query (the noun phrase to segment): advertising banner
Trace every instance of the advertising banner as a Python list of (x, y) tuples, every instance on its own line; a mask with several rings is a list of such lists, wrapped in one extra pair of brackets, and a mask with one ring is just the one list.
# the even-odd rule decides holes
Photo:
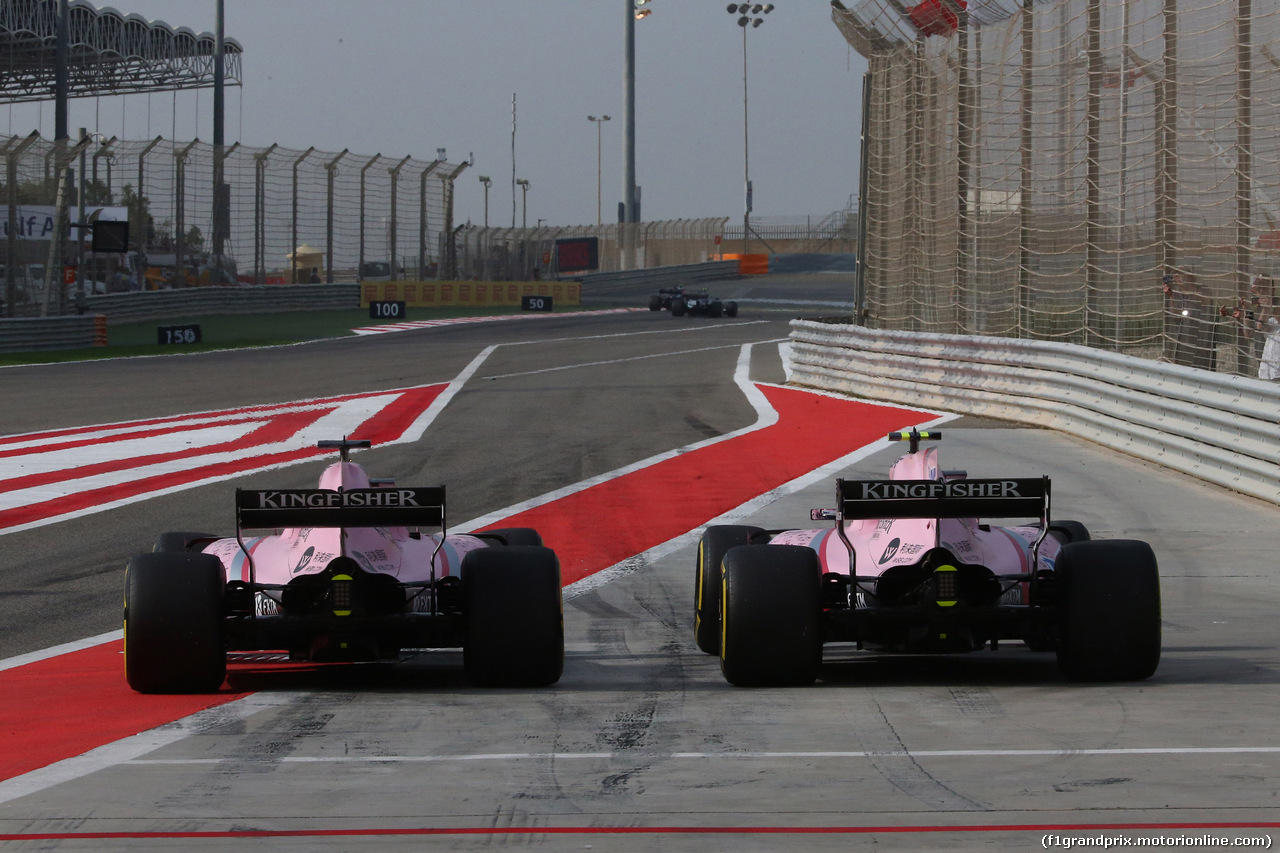
[(401, 281), (397, 282), (361, 282), (361, 306), (366, 308), (373, 302), (403, 302), (408, 307), (483, 306), (521, 306), (523, 297), (530, 296), (551, 297), (555, 303), (563, 305), (580, 305), (581, 283), (576, 281), (536, 281), (514, 282), (460, 281)]
[[(52, 205), (18, 205), (17, 210), (17, 218), (12, 224), (6, 215), (0, 215), (0, 237), (7, 240), (12, 225), (20, 240), (32, 240), (49, 241), (55, 233), (57, 208)], [(99, 220), (110, 221), (128, 221), (128, 211), (126, 207), (85, 206), (85, 221), (91, 223)], [(73, 226), (70, 230), (70, 240), (78, 240), (80, 229)], [(78, 207), (69, 207), (68, 212), (73, 222), (79, 214)], [(90, 240), (90, 234), (86, 232), (86, 240)]]

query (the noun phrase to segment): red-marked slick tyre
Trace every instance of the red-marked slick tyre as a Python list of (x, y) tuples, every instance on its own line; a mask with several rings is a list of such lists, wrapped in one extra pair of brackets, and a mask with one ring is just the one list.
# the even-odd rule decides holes
[(721, 561), (730, 548), (749, 545), (753, 536), (764, 533), (763, 528), (741, 525), (714, 525), (706, 528), (699, 542), (696, 566), (694, 603), (695, 607), (695, 640), (700, 650), (708, 654), (718, 654), (720, 647), (720, 632)]
[(768, 545), (732, 548), (724, 557), (721, 611), (722, 630), (720, 660), (723, 676), (734, 686), (782, 686), (811, 684), (818, 676), (822, 652), (820, 625), (821, 603), (820, 570), (817, 555), (812, 549), (796, 546)]
[(126, 566), (124, 626), (126, 682), (140, 693), (208, 693), (218, 691), (226, 676), (224, 581), (222, 565), (216, 557), (199, 553), (166, 552), (137, 555)]
[(1058, 661), (1065, 676), (1074, 681), (1128, 681), (1149, 678), (1158, 668), (1162, 643), (1160, 589), (1157, 561), (1148, 543), (1134, 540), (1094, 540), (1065, 544), (1054, 562), (1060, 601)]
[(560, 679), (564, 662), (564, 639), (560, 564), (553, 550), (544, 547), (512, 546), (476, 549), (465, 556), (461, 568), (464, 670), (469, 681), (478, 686), (505, 687), (531, 687), (551, 685)]

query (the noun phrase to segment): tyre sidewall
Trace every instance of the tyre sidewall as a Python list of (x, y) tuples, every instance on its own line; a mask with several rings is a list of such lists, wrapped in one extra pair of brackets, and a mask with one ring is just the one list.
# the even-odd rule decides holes
[(477, 686), (514, 687), (545, 686), (556, 682), (563, 672), (564, 638), (560, 565), (553, 550), (533, 545), (478, 549), (467, 554), (461, 566), (462, 602), (464, 625), (463, 651), (465, 675)]
[(1055, 571), (1059, 588), (1058, 661), (1067, 678), (1077, 681), (1124, 681), (1145, 679), (1157, 670), (1161, 649), (1161, 610), (1159, 578), (1156, 557), (1147, 543), (1134, 540), (1097, 540), (1065, 544), (1056, 559)]
[(137, 555), (125, 568), (125, 655), (126, 678), (132, 688), (142, 693), (216, 693), (225, 679), (226, 665), (224, 593), (225, 581), (222, 564), (216, 557), (195, 553), (169, 552)]

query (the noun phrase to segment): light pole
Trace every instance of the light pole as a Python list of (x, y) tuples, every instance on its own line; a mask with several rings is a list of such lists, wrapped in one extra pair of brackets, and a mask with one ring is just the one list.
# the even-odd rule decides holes
[(487, 229), (489, 225), (489, 190), (491, 183), (491, 177), (482, 175), (478, 177), (484, 188), (484, 225)]
[(748, 114), (747, 63), (747, 29), (756, 28), (763, 24), (764, 19), (758, 15), (767, 14), (775, 7), (771, 4), (732, 3), (727, 6), (729, 14), (738, 16), (737, 23), (743, 33), (743, 89), (744, 111), (744, 216), (742, 253), (747, 255), (750, 229), (749, 221), (752, 208), (752, 188), (749, 173)]
[(528, 179), (517, 179), (516, 184), (521, 187), (522, 191), (521, 199), (522, 203), (522, 229), (527, 229), (527, 194), (530, 185)]
[(603, 122), (611, 121), (611, 117), (606, 114), (598, 118), (595, 116), (587, 116), (588, 120), (596, 124), (597, 130), (598, 153), (597, 162), (597, 225), (599, 228), (602, 224), (601, 196), (602, 156), (602, 137), (601, 126)]

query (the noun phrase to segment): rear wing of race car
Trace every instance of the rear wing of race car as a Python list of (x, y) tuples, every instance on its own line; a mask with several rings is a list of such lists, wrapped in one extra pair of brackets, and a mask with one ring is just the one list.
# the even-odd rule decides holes
[(1044, 478), (931, 480), (837, 480), (838, 519), (845, 520), (884, 518), (1004, 518), (1034, 516), (1047, 523), (1050, 500), (1050, 479)]
[[(391, 486), (342, 490), (314, 489), (292, 490), (236, 489), (237, 541), (248, 562), (250, 584), (256, 587), (256, 568), (251, 551), (246, 547), (243, 531), (250, 528), (341, 528), (364, 527), (439, 527), (443, 535), (436, 547), (437, 554), (443, 542), (445, 525), (445, 487), (405, 487)], [(345, 537), (341, 537), (343, 556), (346, 556)], [(435, 553), (432, 558), (434, 582)]]
[(236, 489), (237, 528), (335, 527), (445, 527), (445, 487), (409, 487), (391, 486), (348, 490), (306, 489), (298, 490)]
[[(1039, 519), (1040, 532), (1033, 545), (1033, 552), (1036, 556), (1049, 527), (1051, 485), (1048, 476), (1036, 478), (930, 480), (837, 480), (837, 504), (836, 517), (838, 534), (849, 551), (851, 560), (855, 559), (855, 550), (845, 530), (845, 521), (872, 519), (930, 519), (1035, 517)], [(935, 535), (940, 535), (940, 525), (935, 527)]]

